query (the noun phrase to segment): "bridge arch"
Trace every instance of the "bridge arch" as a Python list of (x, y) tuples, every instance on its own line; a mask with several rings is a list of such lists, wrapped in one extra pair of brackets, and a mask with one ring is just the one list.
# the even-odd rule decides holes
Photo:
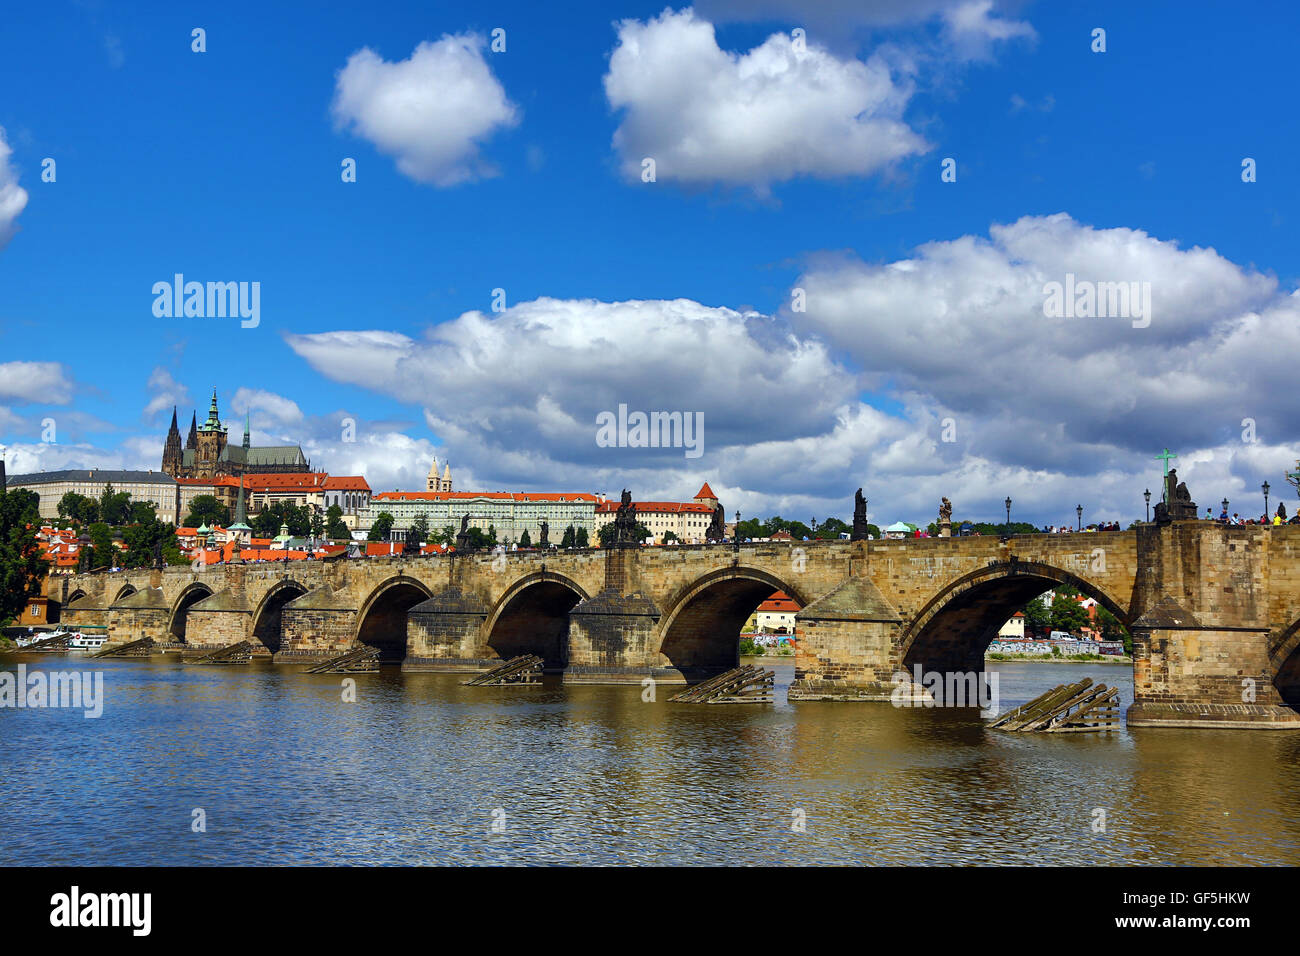
[(359, 609), (353, 643), (358, 645), (363, 644), (379, 649), (381, 662), (399, 662), (405, 658), (407, 643), (407, 613), (411, 607), (432, 596), (432, 591), (417, 578), (404, 575), (397, 575), (389, 578), (375, 587)]
[(253, 614), (253, 638), (273, 654), (282, 649), (282, 612), (286, 604), (308, 593), (309, 588), (300, 582), (286, 577), (275, 583), (263, 596)]
[(80, 599), (86, 597), (86, 592), (80, 588), (77, 588), (67, 599), (64, 605), (66, 607), (75, 601)]
[(214, 592), (210, 586), (204, 582), (194, 582), (186, 587), (177, 598), (173, 605), (168, 624), (168, 632), (174, 642), (185, 642), (186, 638), (187, 619), (189, 610), (193, 605), (206, 598), (211, 596)]
[(1045, 563), (1024, 561), (998, 561), (965, 575), (950, 583), (931, 599), (903, 631), (899, 643), (898, 659), (905, 670), (919, 664), (926, 671), (982, 671), (984, 654), (1000, 628), (1015, 611), (1040, 594), (1056, 586), (1067, 585), (1094, 599), (1127, 627), (1130, 621), (1129, 611), (1102, 587), (1073, 573)]
[(137, 589), (129, 583), (125, 583), (119, 590), (111, 603), (116, 604), (132, 594), (136, 593)]
[(1294, 708), (1300, 709), (1300, 619), (1297, 619), (1282, 635), (1281, 639), (1270, 655), (1270, 661), (1273, 674), (1273, 684), (1285, 703)]
[(800, 588), (763, 569), (750, 566), (733, 566), (710, 572), (680, 589), (670, 600), (661, 620), (658, 658), (660, 665), (675, 668), (690, 682), (705, 678), (739, 665), (739, 634), (744, 623), (763, 601), (776, 591), (783, 591), (802, 607), (809, 602)]
[(512, 584), (496, 603), (484, 625), (485, 643), (503, 660), (523, 654), (535, 654), (544, 658), (546, 670), (562, 670), (568, 663), (569, 612), (579, 601), (588, 600), (590, 596), (581, 586), (566, 576), (547, 571), (538, 571), (523, 577)]

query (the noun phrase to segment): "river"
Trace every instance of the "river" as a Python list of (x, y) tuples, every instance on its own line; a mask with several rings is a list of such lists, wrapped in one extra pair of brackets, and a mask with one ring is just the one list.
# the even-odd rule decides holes
[[(897, 709), (886, 704), (786, 703), (793, 668), (789, 659), (766, 659), (777, 672), (777, 704), (724, 706), (669, 704), (674, 688), (660, 688), (656, 702), (642, 702), (640, 687), (562, 686), (553, 677), (540, 687), (465, 688), (460, 675), (402, 674), (394, 668), (356, 677), (357, 701), (343, 701), (341, 676), (305, 676), (298, 668), (265, 664), (226, 667), (182, 665), (175, 656), (91, 662), (73, 657), (0, 655), (0, 669), (95, 670), (104, 672), (104, 716), (87, 720), (79, 710), (0, 708), (0, 864), (21, 864), (887, 864), (1300, 864), (1300, 733), (1139, 728), (1110, 734), (1008, 734), (986, 729), (975, 710)], [(1121, 686), (1125, 704), (1132, 701), (1131, 669), (1117, 665), (1014, 663), (990, 664), (998, 675), (1003, 709), (1082, 675)]]

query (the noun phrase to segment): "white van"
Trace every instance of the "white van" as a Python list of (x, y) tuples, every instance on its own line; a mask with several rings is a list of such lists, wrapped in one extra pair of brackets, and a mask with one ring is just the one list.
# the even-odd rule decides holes
[(1073, 641), (1077, 639), (1068, 632), (1056, 630), (1052, 630), (1048, 639), (1056, 641)]

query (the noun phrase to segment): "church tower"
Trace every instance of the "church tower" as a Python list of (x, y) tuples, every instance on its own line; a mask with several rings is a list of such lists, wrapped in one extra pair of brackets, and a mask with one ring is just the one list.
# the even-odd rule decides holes
[(449, 463), (446, 463), (441, 478), (439, 474), (437, 457), (433, 460), (426, 479), (426, 487), (429, 492), (450, 492), (452, 488), (452, 483)]
[(214, 386), (208, 418), (197, 430), (197, 449), (195, 459), (195, 477), (209, 478), (215, 475), (221, 454), (226, 445), (227, 431), (220, 421), (219, 417), (216, 390)]
[(191, 425), (185, 445), (185, 449), (190, 450), (197, 450), (197, 425), (196, 412), (193, 412)]
[(170, 476), (175, 477), (180, 474), (183, 466), (183, 455), (177, 417), (177, 411), (174, 405), (173, 414), (164, 449), (162, 460), (162, 471)]

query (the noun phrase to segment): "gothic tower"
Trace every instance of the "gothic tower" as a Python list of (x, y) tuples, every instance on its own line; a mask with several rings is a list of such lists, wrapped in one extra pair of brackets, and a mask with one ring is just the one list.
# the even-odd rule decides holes
[(196, 411), (192, 415), (192, 421), (184, 449), (193, 450), (197, 450), (197, 426)]
[(180, 474), (183, 466), (183, 455), (177, 417), (177, 411), (174, 405), (172, 419), (165, 445), (162, 460), (162, 471), (174, 478)]
[(197, 436), (197, 446), (194, 477), (209, 478), (215, 475), (221, 454), (226, 445), (227, 431), (220, 421), (219, 417), (216, 390), (214, 386), (208, 418), (203, 425), (198, 427)]

